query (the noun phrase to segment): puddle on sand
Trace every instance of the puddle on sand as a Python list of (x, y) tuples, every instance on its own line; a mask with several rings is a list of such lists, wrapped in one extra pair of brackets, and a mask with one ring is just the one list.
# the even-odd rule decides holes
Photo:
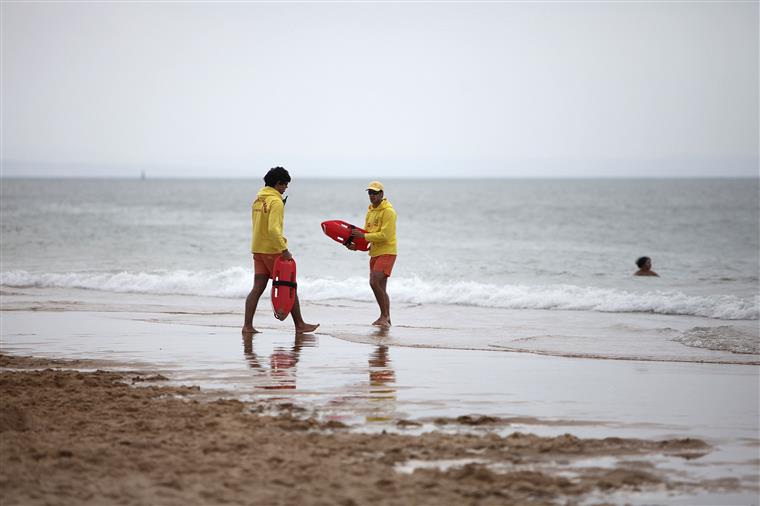
[[(664, 458), (659, 458), (657, 463), (651, 462), (648, 455), (608, 456), (574, 459), (570, 457), (561, 461), (538, 461), (527, 463), (497, 462), (481, 458), (467, 458), (428, 460), (413, 459), (398, 463), (393, 467), (399, 474), (411, 474), (418, 470), (433, 470), (445, 472), (475, 465), (494, 473), (505, 474), (528, 472), (560, 477), (573, 481), (581, 480), (586, 473), (602, 471), (631, 472), (635, 478), (637, 472), (652, 473), (662, 476), (665, 470), (669, 484), (638, 486), (634, 485), (626, 486), (614, 492), (595, 490), (580, 500), (578, 504), (588, 505), (599, 504), (628, 504), (638, 506), (657, 504), (706, 505), (732, 505), (757, 504), (758, 490), (757, 479), (744, 481), (733, 478), (713, 479), (701, 479), (681, 473), (673, 473), (671, 469), (659, 467)], [(666, 459), (674, 462), (679, 459), (673, 457)]]
[(419, 469), (433, 469), (441, 471), (446, 471), (453, 468), (462, 467), (471, 464), (487, 464), (488, 460), (470, 458), (468, 459), (450, 459), (434, 460), (428, 461), (415, 459), (396, 464), (394, 467), (395, 471), (404, 474), (410, 474)]

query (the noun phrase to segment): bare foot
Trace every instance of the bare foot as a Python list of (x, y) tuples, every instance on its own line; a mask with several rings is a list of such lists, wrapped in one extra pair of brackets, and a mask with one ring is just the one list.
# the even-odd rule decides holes
[(260, 331), (256, 330), (254, 327), (250, 326), (244, 326), (242, 329), (242, 334), (251, 334), (260, 333)]
[(304, 324), (300, 326), (296, 326), (296, 333), (309, 333), (315, 331), (319, 326), (319, 324), (312, 324), (304, 323)]
[(381, 317), (371, 324), (374, 326), (378, 326), (383, 328), (387, 328), (391, 326), (391, 321), (389, 318)]

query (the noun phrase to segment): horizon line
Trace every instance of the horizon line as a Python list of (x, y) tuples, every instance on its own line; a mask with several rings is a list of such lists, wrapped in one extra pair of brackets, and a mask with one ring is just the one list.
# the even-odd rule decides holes
[[(760, 174), (756, 175), (701, 175), (685, 176), (679, 175), (657, 176), (605, 176), (601, 175), (579, 176), (566, 175), (556, 176), (453, 176), (439, 177), (401, 176), (383, 176), (379, 175), (369, 176), (306, 176), (296, 178), (300, 180), (362, 180), (368, 178), (380, 178), (388, 180), (426, 181), (455, 180), (699, 180), (722, 179), (739, 179), (760, 180)], [(154, 177), (144, 176), (99, 176), (95, 175), (81, 176), (41, 175), (0, 175), (0, 180), (115, 180), (138, 181), (185, 180), (254, 180), (263, 179), (259, 176), (158, 176)]]

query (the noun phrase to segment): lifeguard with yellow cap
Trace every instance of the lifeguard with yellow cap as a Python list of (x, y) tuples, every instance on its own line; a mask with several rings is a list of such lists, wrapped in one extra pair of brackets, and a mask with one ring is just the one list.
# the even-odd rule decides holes
[[(380, 317), (372, 324), (385, 328), (390, 327), (391, 323), (389, 298), (386, 289), (387, 280), (390, 276), (397, 256), (396, 223), (396, 213), (390, 202), (384, 196), (384, 186), (378, 181), (371, 181), (366, 188), (370, 202), (366, 216), (364, 228), (366, 232), (355, 229), (350, 233), (355, 237), (362, 237), (371, 244), (369, 251), (370, 259), (370, 284), (380, 309)], [(353, 251), (357, 248), (350, 243), (346, 246)]]

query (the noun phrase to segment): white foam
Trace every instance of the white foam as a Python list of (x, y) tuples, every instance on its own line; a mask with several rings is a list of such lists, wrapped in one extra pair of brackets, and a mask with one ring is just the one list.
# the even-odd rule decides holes
[(9, 287), (70, 288), (81, 288), (126, 293), (171, 294), (229, 297), (238, 297), (246, 295), (251, 288), (252, 274), (241, 268), (232, 268), (216, 272), (179, 270), (131, 273), (132, 272), (106, 273), (47, 273), (37, 274), (20, 271), (3, 272), (0, 276), (0, 284)]
[(760, 354), (760, 340), (757, 333), (750, 333), (743, 329), (732, 326), (719, 326), (717, 327), (695, 327), (684, 332), (679, 336), (673, 338), (674, 341), (679, 342), (688, 346), (713, 350), (726, 351), (743, 354)]
[[(511, 309), (576, 310), (607, 312), (639, 312), (696, 316), (729, 320), (757, 320), (760, 313), (760, 296), (744, 298), (733, 295), (710, 295), (694, 296), (671, 290), (640, 292), (563, 284), (538, 286), (522, 285), (500, 285), (463, 281), (444, 282), (423, 280), (416, 277), (394, 278), (389, 285), (389, 294), (394, 301), (407, 303), (464, 305)], [(0, 284), (11, 287), (48, 287), (93, 289), (115, 292), (194, 295), (225, 297), (245, 297), (253, 283), (251, 271), (238, 267), (217, 271), (174, 271), (102, 273), (31, 273), (24, 271), (0, 272)], [(299, 279), (299, 289), (308, 300), (317, 301), (340, 299), (363, 301), (374, 301), (365, 277), (353, 277), (346, 279)]]

